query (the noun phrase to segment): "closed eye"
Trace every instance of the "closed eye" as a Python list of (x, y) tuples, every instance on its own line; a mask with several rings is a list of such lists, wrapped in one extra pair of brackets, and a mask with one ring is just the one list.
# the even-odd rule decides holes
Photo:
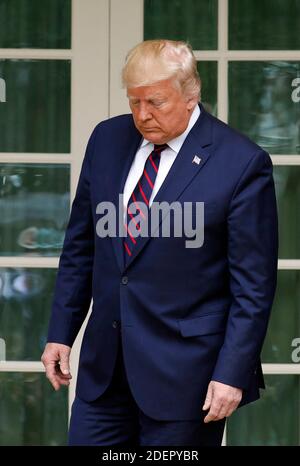
[(139, 101), (137, 100), (130, 100), (131, 105), (134, 105), (135, 106), (139, 104)]
[(153, 100), (149, 102), (155, 107), (159, 107), (165, 103), (165, 101), (161, 100)]

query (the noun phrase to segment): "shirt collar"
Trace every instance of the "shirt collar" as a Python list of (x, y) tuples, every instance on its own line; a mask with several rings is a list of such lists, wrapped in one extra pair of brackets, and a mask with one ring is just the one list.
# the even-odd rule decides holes
[[(201, 113), (199, 105), (196, 105), (192, 113), (187, 127), (185, 131), (181, 134), (168, 142), (168, 146), (174, 151), (177, 153), (179, 152), (187, 136), (196, 122)], [(149, 144), (152, 144), (148, 140), (144, 138), (142, 142), (140, 147), (143, 147)]]

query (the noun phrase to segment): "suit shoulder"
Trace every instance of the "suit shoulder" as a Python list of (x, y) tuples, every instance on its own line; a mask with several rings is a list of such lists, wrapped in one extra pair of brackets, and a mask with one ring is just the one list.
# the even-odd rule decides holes
[(134, 124), (133, 118), (131, 114), (125, 114), (104, 120), (97, 124), (92, 133), (90, 139), (93, 143), (94, 148), (95, 147), (98, 154), (103, 150), (107, 151), (108, 146), (112, 152), (116, 148), (130, 144), (130, 141), (134, 140), (141, 136), (136, 128)]
[(109, 118), (100, 122), (96, 127), (97, 129), (98, 127), (100, 131), (105, 131), (124, 130), (132, 128), (132, 126), (134, 126), (133, 118), (131, 114), (123, 114), (113, 117)]
[(124, 114), (104, 120), (98, 123), (92, 132), (91, 139), (94, 139), (96, 141), (96, 145), (101, 144), (107, 144), (124, 143), (124, 140), (129, 139), (135, 135), (137, 131), (134, 124), (133, 118), (131, 114)]

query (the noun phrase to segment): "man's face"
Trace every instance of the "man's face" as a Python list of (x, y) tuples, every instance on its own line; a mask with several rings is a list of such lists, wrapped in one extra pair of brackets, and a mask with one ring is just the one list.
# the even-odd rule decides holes
[(135, 125), (144, 138), (155, 144), (163, 144), (178, 136), (185, 131), (188, 124), (191, 113), (197, 102), (197, 99), (187, 99), (182, 93), (180, 89), (177, 89), (171, 79), (169, 79), (147, 86), (142, 86), (127, 89), (127, 95), (129, 99), (129, 103), (134, 119)]

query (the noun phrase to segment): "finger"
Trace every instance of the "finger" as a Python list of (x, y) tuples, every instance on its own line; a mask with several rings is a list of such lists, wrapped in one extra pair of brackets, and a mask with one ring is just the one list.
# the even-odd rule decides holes
[(59, 373), (59, 377), (63, 378), (61, 379), (64, 380), (68, 380), (72, 379), (72, 375), (70, 374), (66, 375), (61, 373)]
[(212, 421), (217, 420), (220, 412), (222, 408), (222, 404), (221, 402), (216, 400), (216, 397), (213, 397), (211, 401), (210, 409), (207, 415), (205, 416), (204, 421), (206, 423)]
[(61, 354), (60, 361), (60, 369), (62, 373), (62, 374), (66, 375), (70, 375), (69, 360), (69, 355), (67, 354)]
[(206, 415), (204, 419), (204, 423), (206, 423), (217, 420), (218, 419), (217, 416), (218, 416), (216, 412), (212, 410), (211, 409), (207, 415)]
[(58, 378), (56, 379), (59, 384), (60, 385), (69, 386), (70, 384), (70, 380), (61, 378)]
[(53, 362), (51, 363), (49, 363), (45, 366), (46, 370), (46, 376), (56, 391), (59, 390), (60, 386), (63, 382), (62, 375), (60, 377), (60, 372), (57, 371), (57, 364)]
[(231, 414), (229, 414), (231, 411), (231, 407), (230, 409), (229, 405), (224, 405), (219, 412), (217, 418), (214, 420), (220, 420), (224, 418), (229, 416)]
[(50, 382), (54, 388), (55, 390), (59, 390), (59, 389), (61, 385), (69, 386), (70, 384), (70, 378), (66, 378), (65, 376), (58, 374), (54, 375), (47, 375), (47, 377)]
[(231, 415), (237, 408), (239, 404), (239, 402), (235, 401), (231, 403), (230, 402), (229, 406), (228, 406), (224, 417), (228, 417), (231, 416)]
[(217, 404), (213, 399), (211, 403), (210, 409), (207, 415), (205, 416), (204, 421), (206, 423), (213, 421), (218, 419), (218, 415), (221, 409), (221, 404), (219, 407)]
[(45, 364), (46, 375), (48, 378), (52, 378), (56, 376), (56, 362), (51, 362), (47, 364)]
[(205, 401), (203, 406), (202, 409), (202, 410), (206, 410), (210, 408), (212, 399), (212, 387), (211, 382), (208, 387), (208, 388)]
[(222, 398), (220, 405), (220, 408), (217, 414), (217, 418), (214, 420), (220, 420), (228, 416), (228, 415), (234, 407), (234, 402), (232, 399), (228, 400), (226, 398)]
[(63, 374), (61, 368), (60, 364), (57, 364), (55, 368), (55, 371), (56, 375), (63, 379), (71, 379), (72, 377), (73, 376), (69, 373), (67, 374)]
[(59, 390), (60, 386), (60, 384), (56, 376), (46, 374), (46, 376), (53, 387), (56, 391)]

